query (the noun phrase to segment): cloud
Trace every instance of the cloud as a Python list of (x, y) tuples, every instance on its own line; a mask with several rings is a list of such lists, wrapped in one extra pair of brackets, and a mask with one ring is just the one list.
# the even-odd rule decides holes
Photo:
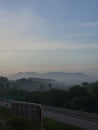
[[(18, 13), (6, 11), (0, 11), (0, 46), (5, 46), (3, 45), (9, 46), (10, 44), (10, 48), (12, 46), (23, 46), (20, 44), (23, 44), (27, 42), (26, 40), (28, 40), (29, 43), (29, 33), (33, 33), (31, 34), (34, 35), (37, 39), (36, 31), (37, 31), (40, 29), (38, 28), (43, 20), (38, 16), (33, 15), (31, 12), (32, 11), (26, 10), (22, 10), (22, 11)], [(31, 32), (30, 31), (32, 29), (34, 30)]]
[(15, 52), (51, 52), (56, 51), (54, 52), (63, 51), (70, 51), (86, 49), (98, 49), (98, 43), (88, 44), (90, 45), (84, 44), (74, 44), (76, 43), (72, 44), (73, 43), (69, 44), (71, 43), (67, 44), (62, 42), (44, 41), (40, 42), (42, 41), (38, 42), (36, 41), (34, 42), (33, 40), (34, 44), (31, 43), (31, 44), (29, 47), (25, 42), (23, 46), (16, 46), (18, 45), (11, 47), (1, 47), (0, 50), (2, 52), (9, 52), (9, 51), (14, 53)]
[(98, 21), (94, 22), (91, 22), (81, 23), (76, 26), (83, 27), (98, 27)]
[[(50, 28), (50, 26), (46, 28), (45, 28), (47, 24), (45, 19), (37, 15), (33, 14), (31, 10), (27, 9), (16, 12), (12, 12), (4, 10), (1, 10), (0, 13), (0, 52), (8, 53), (9, 52), (13, 53), (24, 52), (24, 53), (31, 52), (38, 52), (36, 53), (43, 52), (51, 52), (56, 51), (54, 52), (63, 51), (67, 51), (83, 49), (97, 49), (98, 47), (98, 43), (89, 44), (85, 42), (81, 43), (83, 42), (76, 43), (75, 41), (71, 42), (66, 41), (62, 40), (52, 40), (46, 37), (46, 33), (49, 31), (51, 32), (54, 29), (48, 30), (48, 28)], [(98, 25), (98, 22), (94, 22), (92, 23), (82, 23), (76, 25), (79, 27), (94, 27)], [(54, 36), (56, 35), (54, 32)], [(53, 28), (55, 29), (56, 29), (55, 27)], [(75, 34), (76, 33), (72, 34), (75, 35)]]
[[(98, 43), (89, 44), (89, 45), (85, 43), (86, 44), (71, 42), (71, 43), (66, 41), (58, 40), (51, 40), (51, 38), (47, 40), (44, 38), (46, 37), (45, 32), (48, 32), (48, 28), (51, 28), (49, 27), (45, 28), (45, 19), (37, 15), (33, 14), (31, 10), (29, 9), (24, 9), (26, 10), (22, 10), (19, 12), (13, 12), (2, 10), (0, 10), (0, 51), (5, 52), (6, 52), (10, 51), (14, 53), (14, 51), (17, 52), (28, 52), (32, 51), (37, 52), (55, 51), (65, 51), (69, 50), (86, 49), (93, 49), (98, 48)], [(82, 27), (93, 27), (98, 26), (98, 22), (95, 22), (91, 23), (83, 23), (77, 24), (77, 26)]]

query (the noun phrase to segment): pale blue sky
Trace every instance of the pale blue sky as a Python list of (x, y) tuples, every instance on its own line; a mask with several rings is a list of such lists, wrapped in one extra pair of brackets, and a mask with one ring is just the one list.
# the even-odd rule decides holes
[(6, 74), (13, 73), (21, 71), (34, 71), (41, 72), (54, 71), (77, 72), (83, 72), (88, 73), (92, 75), (97, 75), (98, 71), (98, 0), (0, 0), (0, 73)]

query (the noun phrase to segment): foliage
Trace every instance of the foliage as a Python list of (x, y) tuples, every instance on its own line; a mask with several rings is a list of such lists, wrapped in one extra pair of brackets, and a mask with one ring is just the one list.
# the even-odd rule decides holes
[(41, 128), (42, 127), (38, 126), (38, 124), (35, 124), (37, 123), (31, 120), (32, 119), (18, 118), (15, 117), (7, 119), (6, 123), (8, 130), (41, 130)]
[[(3, 98), (10, 98), (10, 99), (26, 101), (38, 103), (48, 105), (60, 107), (72, 109), (85, 111), (90, 112), (94, 112), (98, 113), (98, 81), (94, 83), (91, 83), (83, 82), (81, 86), (77, 85), (76, 85), (72, 87), (68, 90), (62, 90), (54, 89), (52, 88), (50, 82), (48, 85), (48, 89), (47, 91), (43, 91), (46, 90), (45, 87), (46, 86), (42, 83), (44, 82), (40, 82), (40, 91), (35, 91), (29, 92), (25, 90), (19, 89), (16, 87), (19, 84), (22, 82), (27, 85), (30, 81), (31, 83), (31, 79), (25, 80), (27, 79), (21, 79), (15, 82), (17, 83), (15, 89), (13, 86), (12, 88), (9, 86), (13, 84), (12, 81), (10, 85), (10, 81), (6, 78), (4, 77), (0, 77), (0, 97)], [(36, 80), (36, 85), (39, 80)], [(34, 87), (36, 88), (36, 86), (31, 86)]]
[(0, 123), (0, 130), (4, 130), (4, 129), (1, 122)]
[[(32, 92), (27, 95), (26, 100), (27, 101), (29, 101), (43, 104), (55, 106), (60, 107), (64, 107), (72, 109), (85, 111), (90, 112), (97, 112), (98, 110), (98, 92), (97, 94), (98, 90), (97, 91), (98, 87), (96, 84), (96, 87), (94, 82), (94, 86), (89, 85), (91, 90), (89, 93), (89, 90), (85, 87), (75, 86), (69, 89), (69, 91), (60, 90), (52, 89), (49, 91), (45, 92), (41, 92), (37, 91), (38, 92)], [(83, 83), (86, 84), (87, 86), (87, 83)]]
[(87, 95), (88, 94), (88, 90), (84, 87), (81, 87), (78, 85), (75, 86), (70, 88), (69, 92), (70, 92), (71, 97), (82, 97)]
[(44, 119), (44, 129), (47, 130), (83, 130), (85, 129), (73, 126), (66, 124), (60, 123), (56, 121), (48, 119)]
[(0, 106), (0, 119), (5, 119), (9, 117), (10, 115), (11, 117), (11, 112), (9, 108), (7, 108)]

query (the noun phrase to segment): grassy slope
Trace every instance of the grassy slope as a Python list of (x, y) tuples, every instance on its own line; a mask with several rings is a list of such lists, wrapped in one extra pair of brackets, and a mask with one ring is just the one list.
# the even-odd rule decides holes
[(77, 127), (66, 124), (57, 122), (57, 121), (52, 120), (48, 119), (44, 119), (44, 126), (45, 130), (84, 130), (84, 129)]
[(0, 119), (4, 119), (2, 120), (6, 119), (11, 116), (11, 112), (10, 109), (3, 107), (0, 106)]

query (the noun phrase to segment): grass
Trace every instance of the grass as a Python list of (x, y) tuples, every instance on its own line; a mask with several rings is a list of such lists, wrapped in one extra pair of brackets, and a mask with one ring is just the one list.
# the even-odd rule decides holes
[(4, 129), (1, 122), (0, 123), (0, 130), (4, 130)]
[(11, 116), (11, 112), (9, 108), (1, 107), (0, 105), (0, 119), (4, 120)]
[(85, 130), (85, 129), (77, 127), (70, 125), (62, 123), (60, 123), (56, 121), (48, 119), (44, 119), (43, 121), (44, 129), (47, 130)]

